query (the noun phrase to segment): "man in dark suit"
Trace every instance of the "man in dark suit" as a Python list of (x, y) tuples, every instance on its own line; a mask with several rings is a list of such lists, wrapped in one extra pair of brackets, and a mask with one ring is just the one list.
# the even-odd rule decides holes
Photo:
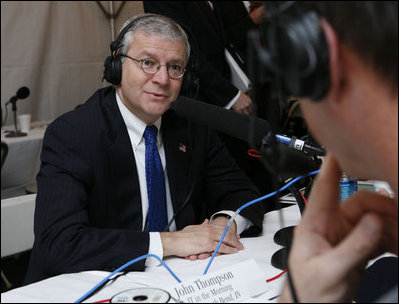
[[(25, 284), (63, 273), (91, 270), (113, 270), (133, 259), (148, 253), (156, 254), (161, 257), (176, 256), (192, 259), (203, 259), (209, 257), (216, 247), (227, 223), (238, 207), (258, 196), (258, 192), (236, 165), (223, 145), (211, 130), (184, 120), (169, 109), (170, 103), (178, 97), (189, 55), (189, 47), (186, 33), (172, 20), (162, 16), (145, 14), (128, 21), (116, 41), (111, 44), (112, 54), (104, 63), (104, 78), (115, 85), (98, 90), (85, 104), (59, 117), (48, 128), (44, 138), (40, 171), (37, 177), (38, 187), (35, 215), (35, 240)], [(220, 248), (220, 253), (234, 253), (244, 248), (239, 240), (239, 234), (254, 235), (261, 233), (263, 216), (262, 208), (255, 205), (244, 210), (235, 219)], [(148, 169), (159, 162), (164, 180), (158, 183), (156, 188), (152, 188), (154, 168)], [(155, 155), (157, 160), (149, 160), (147, 151), (150, 141), (147, 131), (154, 131)], [(146, 266), (159, 262), (154, 259), (148, 258), (130, 266), (127, 270), (144, 270)], [(168, 219), (154, 229), (153, 224), (163, 217)], [(154, 207), (160, 208), (154, 215)]]
[[(247, 34), (249, 30), (256, 29), (258, 25), (261, 21), (262, 13), (264, 10), (265, 6), (260, 4), (259, 6), (253, 8), (251, 3), (248, 11), (243, 1), (218, 1), (215, 5), (217, 6), (220, 19), (224, 26), (226, 39), (234, 45), (234, 46), (239, 52), (245, 62), (248, 62), (247, 51)], [(252, 14), (256, 12), (253, 19), (251, 18)]]

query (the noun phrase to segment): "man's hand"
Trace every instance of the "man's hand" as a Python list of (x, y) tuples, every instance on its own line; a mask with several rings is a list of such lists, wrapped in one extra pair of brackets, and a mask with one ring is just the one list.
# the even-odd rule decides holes
[[(219, 226), (223, 228), (223, 232), (226, 227), (228, 222), (229, 222), (229, 218), (223, 215), (220, 215), (215, 218), (214, 219), (211, 224)], [(204, 252), (199, 254), (195, 254), (187, 256), (186, 259), (193, 260), (201, 259), (205, 259), (209, 257), (213, 254), (214, 251), (210, 252)], [(229, 228), (229, 231), (235, 232), (237, 231), (237, 227), (235, 222), (234, 220)], [(243, 245), (240, 243), (241, 246), (237, 249), (244, 249)], [(221, 254), (220, 249), (216, 255), (217, 256)], [(238, 234), (237, 235), (238, 239), (240, 238)]]
[(253, 107), (253, 103), (250, 97), (247, 95), (241, 92), (240, 93), (239, 97), (232, 107), (233, 110), (239, 113), (249, 115), (252, 113)]
[[(368, 260), (376, 257), (385, 251), (389, 251), (397, 254), (398, 226), (398, 213), (397, 202), (390, 198), (367, 191), (359, 191), (342, 203), (339, 202), (339, 181), (341, 172), (334, 157), (328, 156), (323, 164), (322, 170), (314, 183), (311, 195), (302, 220), (295, 230), (289, 260), (289, 267), (299, 301), (304, 302), (351, 302), (356, 293), (363, 272)], [(281, 302), (293, 301), (287, 282), (284, 287), (280, 298)]]
[[(174, 255), (187, 258), (191, 260), (204, 259), (210, 256), (216, 248), (220, 240), (226, 226), (229, 220), (225, 217), (219, 216), (211, 224), (207, 218), (201, 225), (191, 225), (184, 228), (183, 230), (174, 232), (161, 232), (161, 238), (164, 252), (164, 256), (169, 256)], [(235, 253), (244, 248), (239, 240), (239, 236), (236, 232), (236, 227), (234, 221), (225, 236), (225, 237), (219, 249), (218, 253), (223, 253), (228, 254)]]

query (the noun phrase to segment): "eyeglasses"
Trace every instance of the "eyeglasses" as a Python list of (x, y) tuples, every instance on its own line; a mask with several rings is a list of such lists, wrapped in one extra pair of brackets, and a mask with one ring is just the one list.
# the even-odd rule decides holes
[(184, 74), (186, 70), (186, 69), (181, 66), (178, 64), (171, 64), (161, 65), (157, 60), (149, 58), (147, 58), (139, 60), (131, 57), (127, 55), (121, 54), (120, 56), (129, 58), (130, 59), (137, 62), (141, 63), (141, 67), (144, 72), (150, 74), (154, 74), (158, 72), (161, 66), (166, 66), (169, 77), (173, 79), (177, 79), (181, 78)]

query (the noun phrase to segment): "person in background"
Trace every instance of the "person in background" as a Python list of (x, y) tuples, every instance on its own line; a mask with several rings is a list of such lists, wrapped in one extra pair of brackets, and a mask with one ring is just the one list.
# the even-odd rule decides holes
[[(244, 22), (240, 19), (243, 13), (246, 21), (240, 29), (245, 31), (248, 24), (253, 24), (242, 2), (226, 1), (143, 1), (144, 12), (164, 15), (183, 25), (190, 31), (198, 46), (199, 61), (198, 66), (199, 88), (198, 100), (247, 115), (254, 114), (254, 103), (250, 96), (250, 90), (242, 91), (233, 85), (231, 78), (232, 73), (226, 60), (225, 49), (229, 50), (242, 70), (246, 73), (246, 64), (245, 57), (229, 38), (229, 27), (234, 26), (239, 22)], [(269, 174), (257, 160), (248, 155), (249, 143), (220, 132), (218, 134), (239, 166), (256, 185), (263, 195), (271, 192), (271, 182)], [(233, 15), (226, 19), (226, 13)], [(241, 32), (240, 37), (245, 34)]]
[[(248, 49), (251, 45), (252, 41), (248, 40), (248, 32), (260, 29), (259, 26), (267, 16), (266, 6), (260, 1), (217, 1), (217, 5), (220, 18), (225, 30), (226, 41), (232, 44), (236, 48), (243, 59), (246, 69), (249, 61), (255, 58), (248, 58)], [(264, 79), (261, 81), (252, 83), (250, 95), (254, 98), (255, 109), (253, 115), (266, 120), (273, 129), (275, 133), (282, 133), (282, 124), (281, 120), (282, 116), (279, 99), (271, 94), (273, 84), (268, 80)], [(250, 176), (254, 176), (258, 180), (265, 184), (268, 184), (265, 172), (253, 170)], [(268, 190), (267, 186), (262, 189)]]
[[(309, 200), (301, 221), (295, 230), (288, 263), (290, 276), (285, 283), (279, 301), (284, 302), (353, 302), (368, 261), (386, 252), (398, 254), (398, 69), (398, 3), (385, 1), (355, 1), (347, 2), (335, 1), (293, 2), (288, 11), (298, 6), (307, 11), (315, 11), (327, 43), (330, 84), (327, 93), (317, 101), (304, 97), (300, 105), (307, 123), (314, 136), (327, 150), (328, 154), (314, 183)], [(363, 180), (382, 180), (388, 182), (394, 193), (393, 198), (369, 191), (359, 191), (342, 203), (339, 202), (339, 182), (342, 170), (351, 176)], [(388, 302), (397, 301), (397, 285), (391, 292), (385, 295)]]
[(248, 42), (247, 32), (251, 30), (257, 29), (260, 23), (264, 20), (266, 13), (266, 8), (261, 1), (219, 1), (217, 5), (221, 20), (224, 26), (226, 38), (227, 41), (233, 44), (235, 48), (236, 48), (246, 64), (247, 64), (248, 60), (247, 54)]
[[(214, 132), (207, 128), (188, 122), (169, 109), (171, 103), (178, 97), (190, 52), (187, 36), (183, 29), (170, 18), (152, 14), (144, 14), (135, 17), (125, 23), (116, 41), (111, 44), (112, 54), (104, 62), (104, 78), (114, 85), (100, 89), (81, 106), (57, 118), (46, 130), (41, 157), (41, 167), (37, 179), (38, 188), (34, 224), (35, 239), (25, 283), (32, 283), (58, 274), (92, 270), (113, 271), (132, 259), (150, 253), (160, 257), (177, 256), (193, 260), (208, 258), (215, 249), (230, 218), (239, 206), (259, 196), (258, 190), (236, 165)], [(253, 206), (245, 210), (235, 219), (220, 248), (221, 254), (231, 254), (243, 249), (239, 235), (257, 235), (262, 231), (263, 211), (261, 206)], [(126, 270), (143, 271), (146, 266), (159, 265), (158, 259), (148, 258), (129, 266)]]

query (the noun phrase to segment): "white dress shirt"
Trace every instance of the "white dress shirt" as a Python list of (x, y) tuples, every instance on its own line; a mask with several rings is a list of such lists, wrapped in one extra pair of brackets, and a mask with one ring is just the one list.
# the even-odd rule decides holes
[[(148, 210), (148, 203), (146, 177), (145, 164), (145, 141), (143, 137), (144, 132), (147, 125), (138, 118), (125, 106), (117, 93), (116, 94), (116, 100), (123, 119), (126, 125), (131, 143), (135, 159), (139, 181), (142, 205), (143, 224), (142, 229), (145, 230), (145, 226)], [(153, 124), (158, 128), (157, 141), (157, 147), (164, 170), (166, 193), (167, 212), (168, 222), (172, 219), (174, 213), (170, 193), (168, 178), (166, 168), (165, 152), (160, 129), (162, 117), (160, 118)], [(160, 234), (159, 232), (149, 232), (150, 237), (148, 253), (156, 255), (162, 259), (163, 257), (163, 249)], [(253, 225), (251, 221), (239, 215), (235, 219), (237, 226), (237, 232), (239, 234)], [(145, 265), (148, 266), (155, 266), (160, 264), (158, 260), (151, 258), (147, 258)], [(235, 215), (233, 211), (222, 211), (215, 214), (211, 217), (210, 222), (218, 214), (226, 214), (231, 216)], [(174, 231), (177, 229), (174, 221), (170, 226), (169, 230)]]

